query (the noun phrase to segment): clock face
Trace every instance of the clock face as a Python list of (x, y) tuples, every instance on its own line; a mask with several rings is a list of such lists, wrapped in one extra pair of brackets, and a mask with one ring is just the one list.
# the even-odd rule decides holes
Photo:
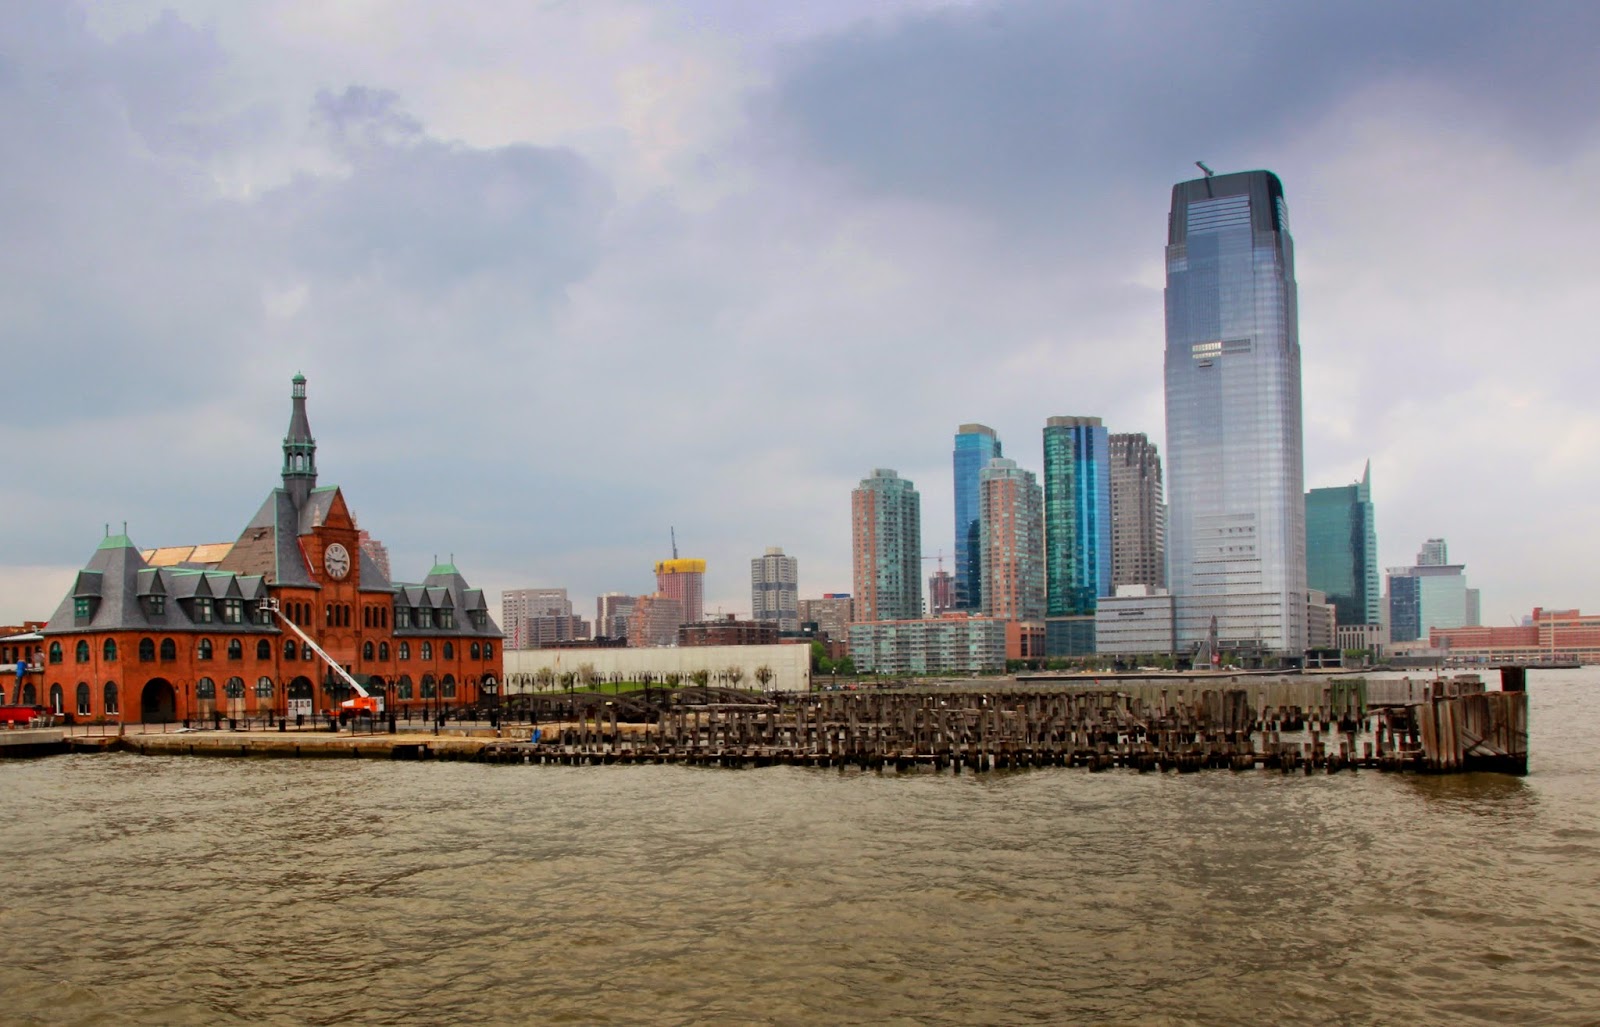
[(343, 545), (336, 542), (327, 547), (324, 554), (324, 567), (328, 575), (335, 580), (342, 580), (348, 575), (351, 566), (349, 553)]

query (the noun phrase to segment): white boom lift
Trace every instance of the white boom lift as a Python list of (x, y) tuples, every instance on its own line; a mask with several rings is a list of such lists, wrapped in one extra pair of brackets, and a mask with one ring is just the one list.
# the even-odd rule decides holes
[(355, 716), (366, 715), (376, 718), (383, 713), (382, 697), (372, 695), (350, 674), (324, 650), (283, 613), (277, 600), (268, 598), (262, 601), (263, 607), (277, 616), (280, 621), (297, 636), (346, 684), (357, 694), (340, 703), (340, 720)]

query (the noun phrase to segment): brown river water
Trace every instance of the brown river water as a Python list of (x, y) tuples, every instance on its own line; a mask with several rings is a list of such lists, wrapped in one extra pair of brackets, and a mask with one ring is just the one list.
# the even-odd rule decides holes
[(789, 768), (569, 767), (87, 756), (0, 762), (0, 1024), (525, 1024), (1598, 1023), (1600, 1006), (1600, 670), (1530, 674), (1533, 761), (1529, 777), (1204, 772), (1187, 776), (1059, 769), (957, 776)]

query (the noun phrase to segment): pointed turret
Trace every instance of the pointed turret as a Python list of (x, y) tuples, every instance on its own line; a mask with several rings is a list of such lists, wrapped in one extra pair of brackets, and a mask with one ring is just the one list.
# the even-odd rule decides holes
[(283, 441), (284, 460), (282, 474), (285, 488), (297, 509), (302, 507), (316, 484), (317, 474), (315, 463), (316, 444), (310, 430), (306, 410), (306, 378), (298, 372), (292, 380), (292, 413), (288, 431)]

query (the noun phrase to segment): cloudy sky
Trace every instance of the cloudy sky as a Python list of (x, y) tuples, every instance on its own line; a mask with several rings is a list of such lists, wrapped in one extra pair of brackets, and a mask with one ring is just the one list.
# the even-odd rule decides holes
[(564, 584), (588, 617), (597, 591), (648, 592), (675, 525), (681, 552), (709, 559), (708, 609), (749, 611), (748, 559), (772, 544), (799, 558), (802, 595), (850, 590), (848, 492), (873, 467), (895, 467), (922, 491), (927, 555), (952, 547), (950, 435), (965, 420), (992, 424), (1019, 463), (1038, 470), (1042, 422), (1052, 414), (1101, 415), (1113, 431), (1146, 431), (1162, 445), (1162, 251), (1171, 186), (1203, 160), (1219, 171), (1271, 168), (1284, 180), (1298, 252), (1308, 487), (1350, 483), (1371, 458), (1383, 563), (1408, 564), (1424, 538), (1442, 535), (1482, 592), (1485, 622), (1505, 624), (1537, 605), (1600, 608), (1600, 429), (1594, 233), (1600, 222), (1600, 6), (1592, 3), (1206, 3), (558, 0), (512, 3), (327, 0), (0, 0), (0, 310), (9, 484), (0, 516), (0, 623), (49, 616), (110, 522), (144, 547), (233, 539), (277, 478), (291, 375), (307, 374), (322, 482), (340, 484), (362, 524), (389, 545), (398, 578), (419, 577), (437, 553), (487, 590)]

